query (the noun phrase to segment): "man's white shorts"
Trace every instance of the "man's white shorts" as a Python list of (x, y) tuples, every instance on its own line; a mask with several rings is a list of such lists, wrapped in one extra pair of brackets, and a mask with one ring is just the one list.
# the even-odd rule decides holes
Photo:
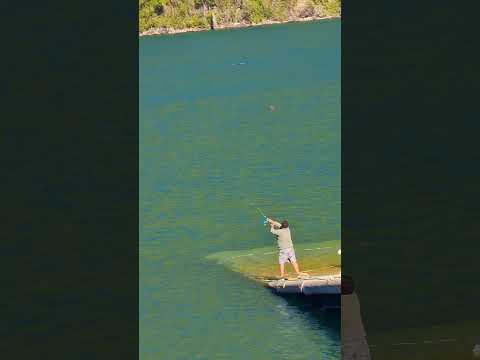
[(284, 249), (280, 250), (279, 255), (279, 264), (283, 264), (289, 261), (292, 263), (297, 261), (296, 259), (295, 252), (293, 248), (286, 248), (288, 249)]

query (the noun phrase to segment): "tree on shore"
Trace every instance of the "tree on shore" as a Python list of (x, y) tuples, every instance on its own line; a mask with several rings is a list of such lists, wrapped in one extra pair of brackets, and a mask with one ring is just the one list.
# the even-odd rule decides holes
[(154, 28), (172, 28), (176, 29), (189, 28), (210, 28), (213, 14), (219, 24), (242, 23), (260, 23), (266, 20), (282, 21), (289, 19), (314, 16), (320, 17), (327, 16), (339, 16), (341, 9), (341, 0), (139, 0), (139, 27), (141, 32)]

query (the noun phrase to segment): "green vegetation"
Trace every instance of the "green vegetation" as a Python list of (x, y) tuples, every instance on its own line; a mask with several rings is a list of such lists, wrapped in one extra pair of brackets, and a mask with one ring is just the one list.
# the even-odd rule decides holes
[(275, 21), (282, 21), (315, 16), (319, 17), (340, 15), (341, 7), (341, 0), (139, 0), (139, 24), (140, 32), (153, 28), (187, 29), (192, 28), (209, 28), (213, 17), (218, 25), (237, 23), (254, 24), (264, 22), (268, 20)]

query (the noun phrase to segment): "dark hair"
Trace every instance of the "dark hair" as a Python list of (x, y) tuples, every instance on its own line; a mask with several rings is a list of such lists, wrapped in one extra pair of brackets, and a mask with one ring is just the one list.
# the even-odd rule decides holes
[(290, 227), (289, 226), (289, 224), (287, 220), (283, 220), (281, 224), (281, 229), (286, 228)]

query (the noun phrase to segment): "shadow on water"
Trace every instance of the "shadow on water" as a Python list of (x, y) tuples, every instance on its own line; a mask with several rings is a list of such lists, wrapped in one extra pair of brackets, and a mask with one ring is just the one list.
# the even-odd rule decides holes
[(305, 316), (309, 321), (313, 328), (325, 328), (335, 333), (336, 332), (340, 338), (341, 318), (341, 302), (340, 295), (314, 295), (306, 296), (302, 294), (275, 294), (286, 301), (288, 306), (297, 310)]

